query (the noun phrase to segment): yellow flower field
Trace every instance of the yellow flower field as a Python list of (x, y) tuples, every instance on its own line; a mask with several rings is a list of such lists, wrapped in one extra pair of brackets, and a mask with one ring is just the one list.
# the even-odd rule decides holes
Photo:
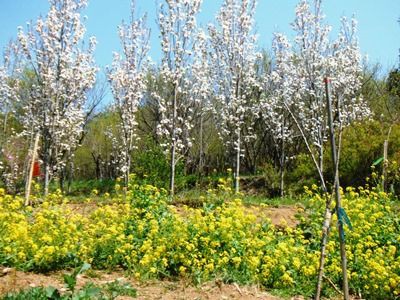
[[(33, 207), (22, 207), (23, 199), (7, 195), (0, 189), (0, 264), (28, 270), (43, 271), (77, 266), (84, 262), (90, 262), (95, 268), (108, 269), (121, 266), (134, 276), (143, 280), (151, 278), (189, 278), (197, 283), (216, 278), (229, 282), (250, 283), (259, 283), (268, 289), (281, 289), (293, 294), (313, 295), (318, 267), (322, 214), (325, 203), (324, 197), (316, 193), (315, 189), (306, 189), (305, 210), (299, 217), (300, 224), (296, 227), (274, 227), (268, 219), (249, 212), (238, 198), (222, 201), (206, 201), (203, 207), (194, 209), (186, 207), (180, 210), (169, 204), (166, 192), (149, 185), (141, 186), (132, 184), (126, 196), (118, 193), (114, 196), (106, 195), (107, 199), (94, 210), (86, 214), (74, 212), (60, 193), (52, 194), (40, 204)], [(351, 293), (374, 299), (385, 299), (396, 298), (400, 293), (400, 257), (399, 253), (400, 237), (399, 218), (393, 208), (390, 195), (374, 190), (349, 188), (343, 195), (344, 206), (353, 226), (353, 230), (345, 227)], [(333, 229), (328, 246), (326, 275), (340, 288), (341, 275), (339, 249), (336, 225)], [(335, 291), (326, 283), (323, 290), (326, 296), (332, 295)]]

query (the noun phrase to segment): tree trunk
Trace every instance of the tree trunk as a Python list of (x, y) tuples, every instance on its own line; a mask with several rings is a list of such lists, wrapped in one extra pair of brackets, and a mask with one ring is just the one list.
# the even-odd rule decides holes
[(240, 175), (240, 162), (241, 144), (241, 135), (240, 128), (238, 128), (237, 131), (237, 136), (236, 155), (236, 161), (235, 180), (235, 193), (239, 193)]
[(280, 167), (280, 196), (283, 197), (284, 195), (284, 178), (285, 172), (284, 174), (285, 168), (285, 148), (284, 129), (285, 123), (285, 119), (283, 119), (283, 124), (281, 127), (281, 148)]
[(67, 193), (70, 194), (71, 192), (72, 182), (74, 178), (74, 163), (71, 159), (70, 163), (70, 167), (67, 178)]
[(4, 135), (6, 135), (7, 128), (8, 114), (10, 113), (6, 112), (4, 117), (3, 128)]
[(202, 176), (204, 175), (204, 156), (203, 137), (203, 114), (201, 114), (200, 119), (200, 127), (199, 148), (199, 168), (198, 166), (199, 175)]
[(125, 169), (123, 176), (124, 176), (124, 185), (126, 189), (128, 186), (129, 181), (130, 165), (130, 156), (127, 149), (125, 149), (124, 159)]
[(385, 140), (384, 143), (383, 160), (382, 184), (382, 188), (385, 193), (387, 190), (387, 178), (388, 156), (388, 140)]
[(95, 171), (96, 179), (101, 179), (101, 165), (100, 167), (101, 160), (100, 155), (96, 156), (92, 151), (91, 155), (95, 164)]
[(46, 158), (44, 165), (45, 172), (44, 185), (44, 195), (47, 196), (49, 192), (50, 173), (50, 168), (49, 163)]
[(39, 138), (40, 136), (38, 132), (35, 137), (35, 139), (30, 159), (31, 159), (30, 163), (30, 167), (28, 173), (28, 177), (26, 182), (25, 201), (25, 206), (28, 206), (30, 203), (29, 199), (30, 197), (31, 187), (33, 172), (35, 162), (37, 154), (37, 151), (39, 142)]
[(59, 184), (60, 190), (61, 190), (63, 194), (64, 192), (64, 183), (66, 176), (67, 171), (67, 167), (65, 166), (61, 168), (60, 167), (59, 178)]
[(283, 197), (284, 195), (284, 184), (285, 166), (285, 157), (284, 140), (282, 137), (281, 146), (282, 147), (281, 150), (280, 167), (280, 196)]
[(170, 176), (170, 194), (173, 198), (175, 191), (174, 189), (175, 185), (175, 175), (176, 155), (176, 131), (177, 105), (177, 95), (178, 89), (177, 84), (175, 84), (174, 89), (173, 107), (172, 134), (171, 155)]

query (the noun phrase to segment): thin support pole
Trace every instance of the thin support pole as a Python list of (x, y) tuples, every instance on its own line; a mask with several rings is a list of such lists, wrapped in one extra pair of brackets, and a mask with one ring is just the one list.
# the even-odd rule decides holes
[(343, 281), (343, 295), (345, 300), (349, 300), (349, 293), (347, 271), (347, 266), (346, 249), (345, 245), (342, 212), (340, 189), (339, 175), (338, 166), (338, 160), (335, 140), (331, 101), (330, 94), (329, 78), (325, 78), (325, 85), (327, 106), (328, 118), (328, 122), (330, 135), (331, 149), (332, 161), (335, 177), (334, 187), (335, 189), (336, 211), (338, 218), (338, 225), (340, 248), (341, 262)]

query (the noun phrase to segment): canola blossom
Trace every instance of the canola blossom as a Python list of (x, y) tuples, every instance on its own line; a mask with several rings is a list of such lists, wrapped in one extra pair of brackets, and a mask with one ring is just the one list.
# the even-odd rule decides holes
[[(180, 208), (170, 205), (166, 192), (150, 185), (131, 184), (126, 197), (118, 194), (114, 196), (107, 195), (107, 199), (90, 212), (75, 212), (60, 193), (51, 194), (41, 204), (34, 207), (23, 207), (23, 199), (5, 194), (4, 190), (0, 189), (0, 264), (27, 270), (43, 271), (75, 266), (87, 261), (98, 269), (124, 268), (137, 278), (143, 280), (154, 278), (188, 278), (198, 283), (216, 278), (241, 283), (258, 283), (269, 289), (291, 289), (293, 293), (312, 294), (315, 284), (319, 255), (319, 241), (321, 218), (325, 200), (314, 188), (306, 189), (305, 209), (299, 207), (299, 223), (296, 227), (274, 226), (264, 214), (261, 206), (253, 212), (249, 212), (239, 199), (221, 200), (217, 194), (210, 194), (202, 208)], [(343, 205), (353, 225), (353, 231), (346, 227), (346, 239), (351, 292), (370, 298), (396, 298), (400, 292), (399, 219), (393, 210), (390, 196), (374, 189), (348, 188), (343, 195)], [(326, 276), (340, 287), (341, 274), (336, 227), (334, 226), (327, 249)], [(323, 292), (328, 296), (334, 292), (328, 284)]]

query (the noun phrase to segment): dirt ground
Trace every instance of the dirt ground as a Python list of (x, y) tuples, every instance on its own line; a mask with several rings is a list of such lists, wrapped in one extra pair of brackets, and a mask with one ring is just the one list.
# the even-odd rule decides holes
[(257, 216), (258, 221), (265, 217), (270, 219), (272, 224), (276, 226), (284, 226), (295, 227), (299, 223), (295, 216), (298, 214), (298, 208), (294, 206), (267, 207), (253, 206), (249, 206), (245, 208), (249, 214), (253, 214)]
[[(258, 220), (261, 221), (262, 218), (266, 217), (270, 219), (273, 225), (277, 225), (280, 226), (285, 225), (290, 227), (294, 227), (298, 225), (298, 221), (295, 216), (298, 212), (298, 208), (294, 206), (267, 207), (253, 206), (244, 207), (248, 213), (256, 214)], [(77, 213), (84, 215), (88, 215), (92, 212), (98, 207), (95, 203), (91, 202), (92, 203), (69, 203), (68, 207), (72, 212)], [(184, 215), (184, 211), (180, 206), (176, 206), (175, 209), (178, 213)]]
[[(211, 300), (222, 299), (239, 299), (248, 300), (253, 299), (276, 300), (281, 299), (265, 292), (256, 286), (252, 286), (240, 287), (235, 284), (226, 284), (216, 281), (212, 282), (196, 287), (184, 281), (175, 282), (169, 281), (153, 281), (142, 283), (126, 277), (123, 272), (118, 272), (108, 273), (101, 271), (90, 271), (90, 277), (83, 275), (78, 277), (78, 287), (90, 281), (97, 284), (104, 284), (118, 279), (126, 282), (130, 282), (135, 289), (137, 289), (138, 294), (135, 299), (162, 299), (166, 300), (179, 299), (207, 299)], [(64, 289), (62, 278), (62, 272), (54, 272), (47, 274), (39, 274), (28, 272), (17, 271), (13, 269), (4, 268), (0, 270), (0, 295), (9, 292), (19, 290), (24, 288), (42, 286), (52, 286), (62, 290)], [(117, 299), (122, 300), (132, 298), (119, 296)]]

